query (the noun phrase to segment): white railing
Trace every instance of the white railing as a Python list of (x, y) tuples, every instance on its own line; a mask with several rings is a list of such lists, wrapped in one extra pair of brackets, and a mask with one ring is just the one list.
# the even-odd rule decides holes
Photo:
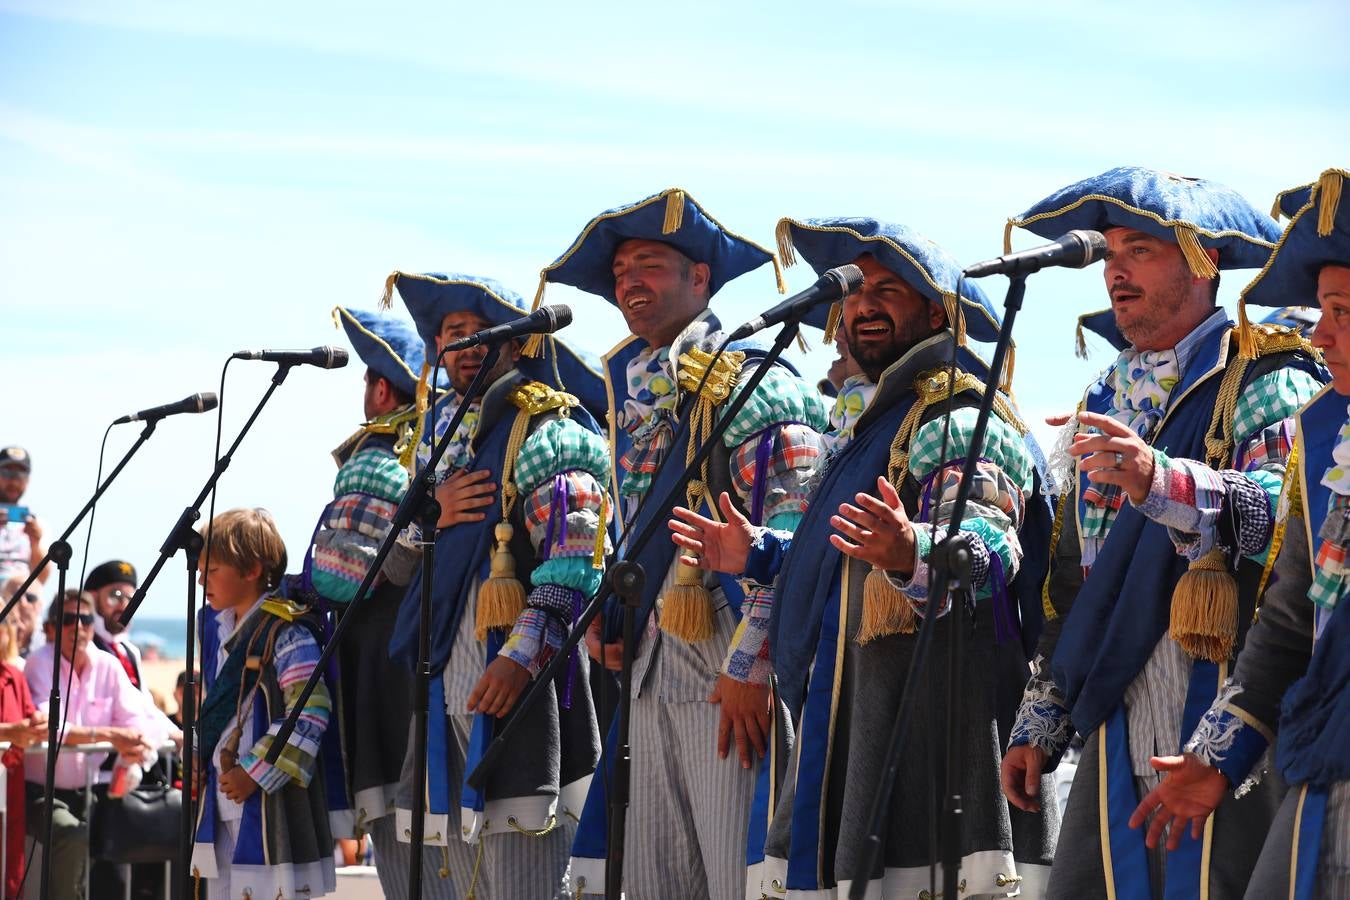
[[(6, 839), (0, 842), (0, 848), (8, 848), (7, 840), (9, 823), (8, 796), (8, 770), (0, 765), (0, 835)], [(63, 744), (57, 753), (69, 752), (89, 754), (100, 753), (117, 753), (114, 745), (107, 742), (82, 744)], [(40, 872), (41, 859), (35, 852), (32, 857), (36, 864), (26, 873), (24, 896), (36, 896), (40, 880), (35, 871)], [(129, 900), (132, 888), (131, 864), (121, 865), (124, 888), (124, 899)], [(172, 863), (166, 861), (163, 888), (165, 900), (170, 900), (172, 886)], [(95, 768), (86, 759), (84, 792), (87, 799), (92, 791)], [(8, 854), (0, 849), (0, 895), (6, 882)], [(46, 755), (49, 744), (44, 741), (30, 746), (24, 750), (25, 755)], [(85, 897), (89, 896), (89, 883), (92, 867), (91, 861), (87, 859), (85, 869)], [(176, 750), (176, 744), (169, 742), (156, 749), (160, 752)], [(8, 742), (0, 741), (0, 755), (12, 746)], [(91, 819), (91, 806), (86, 802), (86, 819)], [(28, 838), (25, 843), (26, 850), (34, 844), (33, 838)]]

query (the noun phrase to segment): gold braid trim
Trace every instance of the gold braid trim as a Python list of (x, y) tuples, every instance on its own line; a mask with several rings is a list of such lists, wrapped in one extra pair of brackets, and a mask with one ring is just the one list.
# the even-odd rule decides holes
[(1276, 510), (1275, 522), (1268, 556), (1258, 585), (1257, 596), (1258, 608), (1284, 541), (1288, 520), (1292, 509), (1301, 508), (1301, 480), (1299, 474), (1299, 443), (1295, 442), (1286, 463), (1286, 469)]
[[(1230, 657), (1236, 642), (1238, 611), (1238, 584), (1225, 553), (1217, 548), (1191, 563), (1174, 588), (1170, 610), (1169, 634), (1191, 657), (1222, 663)], [(1233, 419), (1243, 382), (1251, 360), (1241, 354), (1229, 364), (1223, 378), (1205, 439), (1206, 465), (1217, 471), (1226, 465), (1234, 448)]]
[(511, 628), (525, 607), (527, 596), (525, 589), (516, 576), (516, 564), (509, 545), (515, 533), (509, 517), (518, 495), (518, 488), (512, 477), (516, 460), (527, 435), (532, 412), (518, 402), (518, 397), (539, 397), (540, 393), (528, 389), (543, 387), (532, 381), (513, 389), (509, 397), (519, 407), (508, 439), (501, 477), (501, 517), (494, 529), (496, 545), (491, 558), (489, 578), (480, 587), (476, 610), (475, 633), (478, 641), (484, 641), (492, 628)]
[[(671, 636), (690, 643), (706, 640), (714, 635), (714, 613), (711, 595), (703, 582), (702, 570), (681, 561), (677, 564), (675, 582), (660, 599), (660, 628)], [(690, 411), (690, 435), (686, 447), (686, 467), (690, 464), (713, 429), (715, 408), (727, 400), (739, 377), (745, 357), (744, 352), (725, 352), (712, 369)], [(712, 355), (697, 347), (679, 356), (676, 376), (678, 385), (687, 392), (697, 389), (713, 359)], [(698, 478), (687, 482), (686, 506), (696, 510), (701, 500), (708, 502), (715, 514), (715, 501), (708, 495), (709, 463), (705, 457)]]
[[(1057, 505), (1051, 531), (1050, 552), (1053, 560), (1063, 529), (1069, 500), (1074, 493), (1067, 489), (1061, 496)], [(1048, 575), (1042, 586), (1042, 598), (1043, 614), (1046, 622), (1057, 618), (1058, 614), (1053, 604), (1050, 593), (1050, 580)]]
[[(920, 373), (913, 386), (918, 397), (904, 418), (891, 443), (886, 477), (898, 491), (909, 472), (909, 449), (926, 410), (934, 404), (966, 391), (984, 391), (984, 384), (970, 372), (958, 371), (954, 384), (947, 368), (941, 368)], [(908, 599), (892, 584), (884, 572), (873, 567), (864, 580), (862, 619), (855, 640), (861, 645), (890, 634), (913, 634), (917, 627), (916, 615)], [(1025, 434), (1026, 428), (1006, 401), (996, 396), (995, 411), (999, 417)]]

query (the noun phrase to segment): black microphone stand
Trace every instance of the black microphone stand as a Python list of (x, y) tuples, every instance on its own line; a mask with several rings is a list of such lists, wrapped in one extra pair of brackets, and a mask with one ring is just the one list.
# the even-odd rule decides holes
[(947, 752), (940, 842), (943, 873), (943, 897), (959, 897), (963, 803), (961, 788), (960, 707), (963, 699), (960, 687), (967, 606), (973, 604), (970, 539), (960, 531), (998, 386), (998, 381), (1011, 341), (1013, 323), (1024, 298), (1026, 274), (1012, 275), (1004, 303), (1005, 311), (986, 383), (945, 537), (930, 553), (931, 568), (929, 614), (924, 616), (892, 729), (882, 780), (873, 802), (860, 870), (849, 891), (850, 900), (863, 900), (882, 853), (881, 835), (900, 765), (908, 722), (905, 712), (915, 692), (916, 676), (924, 664), (942, 603), (950, 594), (947, 702)]
[(497, 362), (501, 348), (500, 343), (491, 343), (446, 430), (434, 446), (428, 462), (413, 478), (391, 521), (390, 527), (354, 596), (346, 606), (346, 612), (337, 622), (309, 678), (303, 687), (293, 709), (281, 726), (265, 757), (270, 764), (275, 764), (294, 730), (303, 707), (317, 686), (352, 622), (359, 618), (354, 613), (367, 598), (399, 535), (418, 517), (421, 529), (422, 569), (418, 639), (418, 657), (415, 674), (413, 706), (414, 779), (412, 820), (410, 831), (409, 896), (417, 900), (421, 897), (422, 871), (421, 864), (425, 823), (427, 752), (426, 746), (430, 679), (433, 675), (430, 664), (430, 625), (433, 591), (435, 531), (441, 511), (434, 495), (436, 469), (468, 410), (470, 402), (482, 392), (487, 375)]
[[(613, 783), (609, 791), (608, 804), (610, 812), (606, 859), (606, 900), (619, 900), (624, 850), (623, 824), (626, 820), (631, 754), (626, 742), (631, 704), (631, 670), (636, 607), (640, 602), (632, 604), (625, 595), (636, 581), (639, 593), (645, 575), (637, 564), (623, 560), (610, 566), (610, 584), (604, 584), (580, 615), (564, 643), (516, 704), (513, 715), (488, 746), (478, 764), (465, 778), (471, 786), (481, 789), (491, 771), (499, 763), (518, 724), (545, 693), (541, 686), (551, 683), (585, 635), (587, 628), (614, 593), (624, 597), (624, 653), (618, 705), (616, 738), (621, 742), (616, 751)], [(693, 458), (662, 499), (660, 508), (666, 508), (683, 497), (686, 484), (699, 470), (773, 365), (795, 336), (805, 310), (800, 310), (786, 319), (772, 347), (719, 419)], [(664, 524), (660, 518), (652, 518), (627, 548), (627, 557), (636, 556)], [(614, 817), (617, 811), (620, 824), (616, 831)]]
[(224, 455), (218, 459), (212, 473), (192, 504), (185, 508), (161, 547), (158, 559), (119, 618), (122, 625), (129, 625), (154, 580), (169, 558), (180, 549), (184, 550), (187, 575), (185, 649), (187, 662), (181, 715), (183, 783), (179, 843), (180, 870), (178, 874), (182, 897), (193, 896), (191, 860), (196, 819), (194, 812), (196, 755), (194, 749), (197, 680), (196, 663), (197, 572), (203, 539), (192, 526), (200, 517), (201, 507), (232, 460), (233, 456), (272, 395), (284, 380), (295, 363), (281, 362), (268, 388)]
[[(55, 562), (58, 572), (58, 591), (54, 602), (62, 605), (62, 613), (55, 617), (51, 684), (48, 709), (48, 742), (44, 786), (44, 812), (46, 816), (43, 862), (40, 880), (40, 897), (50, 896), (51, 865), (54, 857), (52, 850), (54, 820), (52, 814), (54, 799), (56, 766), (60, 748), (61, 699), (60, 688), (60, 671), (64, 626), (64, 599), (68, 566), (73, 554), (68, 539), (133, 456), (154, 432), (159, 420), (155, 418), (146, 421), (145, 426), (135, 442), (58, 539), (51, 544), (45, 556), (0, 612), (0, 622), (4, 620), (48, 564)], [(74, 666), (73, 652), (70, 666)]]

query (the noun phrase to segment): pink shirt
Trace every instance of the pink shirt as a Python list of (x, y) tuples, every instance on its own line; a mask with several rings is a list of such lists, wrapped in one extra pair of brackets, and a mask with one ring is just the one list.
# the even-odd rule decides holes
[[(68, 726), (128, 727), (139, 731), (153, 747), (166, 741), (167, 734), (157, 710), (146, 696), (133, 686), (120, 662), (110, 654), (91, 645), (87, 649), (89, 661), (83, 674), (77, 673), (72, 678), (68, 661), (61, 659), (60, 679), (62, 715)], [(64, 789), (83, 788), (87, 766), (96, 771), (107, 757), (107, 753), (78, 753), (63, 747), (58, 755), (55, 786)], [(28, 658), (24, 673), (34, 701), (42, 711), (47, 711), (50, 696), (53, 646), (46, 645), (33, 652)], [(45, 777), (45, 753), (30, 753), (25, 755), (25, 779), (41, 785)], [(111, 773), (94, 771), (93, 783), (107, 782)], [(145, 765), (155, 762), (155, 752), (146, 754)]]

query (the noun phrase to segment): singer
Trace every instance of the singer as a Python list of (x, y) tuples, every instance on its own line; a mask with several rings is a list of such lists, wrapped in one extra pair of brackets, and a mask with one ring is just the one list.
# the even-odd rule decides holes
[[(771, 745), (767, 658), (767, 610), (756, 597), (744, 597), (734, 578), (715, 579), (678, 562), (674, 546), (661, 535), (636, 557), (646, 572), (646, 590), (638, 620), (641, 635), (633, 666), (631, 804), (626, 823), (624, 885), (629, 897), (744, 897), (745, 841), (757, 776), (770, 770), (760, 762)], [(724, 334), (709, 300), (729, 281), (773, 261), (772, 253), (725, 230), (682, 190), (671, 189), (593, 218), (569, 249), (543, 272), (543, 280), (577, 286), (617, 306), (632, 335), (606, 356), (611, 402), (609, 418), (621, 513), (629, 534), (669, 517), (671, 510), (643, 504), (649, 496), (664, 496), (701, 444), (699, 421), (709, 422), (765, 350), (759, 342), (740, 342), (718, 363), (700, 398), (689, 397)], [(784, 364), (769, 372), (685, 497), (689, 506), (705, 510), (724, 491), (734, 492), (738, 509), (758, 523), (791, 528), (797, 519), (826, 414), (817, 393)], [(588, 800), (573, 859), (573, 890), (603, 892), (607, 809), (598, 778)], [(614, 641), (605, 648), (606, 664), (618, 669), (622, 646)], [(593, 657), (600, 658), (599, 626), (587, 641)], [(680, 444), (673, 443), (681, 417), (691, 421)]]
[[(507, 342), (479, 400), (463, 397), (488, 353), (484, 345), (446, 352), (443, 365), (450, 389), (424, 415), (415, 469), (422, 470), (460, 402), (472, 407), (435, 474), (441, 514), (435, 539), (428, 784), (413, 785), (411, 759), (400, 777), (396, 833), (404, 840), (416, 789), (428, 792), (427, 844), (445, 847), (449, 880), (437, 874), (440, 852), (427, 853), (424, 889), (439, 896), (552, 897), (561, 892), (576, 821), (599, 755), (598, 730), (584, 655), (552, 687), (552, 698), (533, 706), (509, 764), (495, 769), (482, 793), (445, 775), (472, 771), (496, 720), (510, 716), (520, 694), (562, 643), (583, 602), (600, 586), (607, 543), (605, 521), (610, 470), (604, 441), (586, 403), (602, 410), (603, 385), (559, 339), (545, 340), (542, 358), (521, 357), (520, 341)], [(432, 359), (451, 342), (524, 314), (521, 298), (493, 280), (466, 275), (400, 274), (390, 275)], [(421, 567), (397, 580), (410, 580), (395, 622), (390, 654), (410, 667), (416, 656)], [(433, 397), (430, 366), (423, 367), (417, 397)], [(412, 534), (400, 553), (408, 570), (418, 559)]]
[[(1185, 754), (1164, 760), (1168, 774), (1133, 814), (1130, 825), (1138, 827), (1158, 803), (1164, 811), (1151, 822), (1148, 840), (1158, 843), (1162, 826), (1169, 824), (1174, 842), (1193, 820), (1200, 825), (1237, 785), (1265, 777), (1271, 749), (1280, 774), (1289, 786), (1247, 888), (1248, 897), (1350, 897), (1350, 814), (1350, 778), (1341, 728), (1350, 718), (1350, 686), (1346, 598), (1350, 593), (1350, 574), (1345, 568), (1350, 487), (1344, 465), (1350, 446), (1346, 407), (1350, 384), (1350, 205), (1341, 199), (1346, 172), (1329, 169), (1316, 182), (1282, 193), (1276, 203), (1292, 220), (1268, 267), (1244, 290), (1244, 301), (1263, 305), (1318, 300), (1323, 314), (1312, 339), (1333, 370), (1333, 387), (1296, 412), (1299, 468), (1291, 466), (1277, 517), (1250, 516), (1255, 545), (1267, 546), (1283, 533), (1277, 557), (1265, 563), (1270, 576), (1261, 600), (1261, 612), (1234, 667), (1234, 689), (1221, 692), (1183, 747)], [(1226, 512), (1247, 508), (1248, 481), (1233, 470), (1223, 472), (1222, 505)]]
[[(346, 808), (372, 840), (381, 888), (386, 897), (402, 900), (408, 895), (409, 845), (397, 839), (393, 811), (407, 744), (412, 684), (408, 667), (390, 658), (387, 650), (403, 589), (388, 579), (378, 580), (371, 596), (351, 613), (348, 607), (391, 524), (392, 516), (407, 489), (418, 416), (414, 401), (418, 376), (424, 364), (423, 340), (409, 323), (396, 317), (338, 306), (332, 312), (366, 369), (362, 399), (363, 424), (331, 454), (338, 467), (331, 501), (320, 514), (301, 576), (287, 576), (289, 596), (302, 596), (339, 619), (349, 614), (359, 616), (338, 649), (338, 682), (330, 685), (346, 776), (339, 792), (330, 781), (329, 792), (345, 798)], [(429, 854), (426, 896), (444, 895)]]
[[(943, 520), (957, 491), (987, 367), (963, 345), (965, 335), (991, 342), (997, 335), (999, 319), (975, 282), (956, 293), (959, 265), (938, 246), (904, 225), (861, 219), (783, 219), (777, 229), (781, 256), (790, 263), (798, 254), (818, 272), (850, 262), (864, 271), (863, 289), (813, 318), (832, 342), (839, 327), (861, 372), (844, 382), (805, 514), (794, 534), (724, 526), (680, 509), (671, 525), (676, 543), (696, 553), (709, 546), (737, 574), (775, 589), (770, 647), (781, 692), (800, 725), (786, 786), (750, 882), (767, 892), (775, 882), (812, 897), (870, 877), (859, 859), (920, 617), (929, 614), (929, 552), (944, 536)], [(1024, 559), (1037, 560), (1048, 544), (1048, 509), (1041, 497), (1023, 426), (1010, 402), (1001, 401), (985, 438), (974, 498), (961, 528), (972, 536), (975, 625), (967, 639), (962, 734), (967, 765), (961, 875), (971, 896), (1005, 896), (1018, 887), (1034, 898), (1052, 856), (1057, 815), (1012, 816), (999, 790), (999, 754), (988, 738), (1016, 711), (999, 681), (1026, 669), (1022, 635), (1040, 628), (1037, 577), (1019, 578)], [(928, 889), (930, 848), (928, 754), (944, 731), (945, 711), (925, 698), (945, 696), (945, 668), (946, 618), (939, 619), (918, 707), (909, 709), (904, 765), (881, 835), (886, 897), (910, 897)], [(953, 416), (947, 421), (948, 363), (956, 341), (959, 361)]]
[[(1222, 807), (1200, 840), (1186, 835), (1176, 853), (1146, 848), (1144, 833), (1125, 828), (1139, 800), (1159, 779), (1155, 757), (1174, 755), (1221, 689), (1251, 620), (1261, 565), (1246, 556), (1265, 554), (1218, 516), (1220, 489), (1240, 481), (1246, 499), (1243, 515), (1273, 508), (1286, 464), (1293, 413), (1319, 390), (1326, 376), (1298, 335), (1279, 335), (1232, 323), (1215, 302), (1219, 270), (1263, 267), (1280, 232), (1279, 225), (1228, 187), (1209, 181), (1123, 166), (1066, 187), (1009, 222), (1049, 238), (1078, 227), (1102, 231), (1109, 243), (1104, 272), (1111, 308), (1087, 324), (1122, 350), (1118, 359), (1085, 393), (1077, 420), (1072, 489), (1056, 514), (1061, 530), (1047, 596), (1058, 624), (1045, 632), (1003, 767), (1004, 788), (1013, 804), (1030, 811), (1042, 806), (1041, 775), (1055, 768), (1075, 729), (1086, 738), (1048, 887), (1050, 898), (1106, 896), (1110, 876), (1116, 896), (1174, 896), (1197, 896), (1206, 882), (1211, 898), (1241, 898), (1284, 786), (1270, 779)], [(1238, 470), (1222, 479), (1214, 469)]]

